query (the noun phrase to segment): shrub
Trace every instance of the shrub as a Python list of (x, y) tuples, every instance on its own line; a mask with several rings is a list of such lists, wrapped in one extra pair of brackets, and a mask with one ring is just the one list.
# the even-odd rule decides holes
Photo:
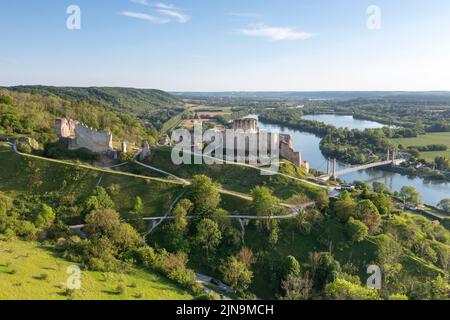
[(123, 284), (119, 284), (116, 288), (115, 290), (116, 294), (120, 295), (125, 294), (126, 290), (125, 286)]
[(27, 154), (31, 154), (32, 153), (32, 149), (30, 145), (23, 142), (18, 142), (17, 144), (17, 148), (19, 152)]

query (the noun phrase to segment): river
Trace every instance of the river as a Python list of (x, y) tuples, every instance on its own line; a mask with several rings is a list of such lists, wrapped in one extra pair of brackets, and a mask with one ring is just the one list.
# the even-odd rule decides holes
[[(360, 180), (371, 184), (375, 181), (381, 182), (389, 186), (392, 191), (398, 191), (404, 186), (413, 186), (422, 194), (424, 204), (436, 205), (444, 198), (450, 198), (450, 183), (439, 181), (428, 180), (418, 177), (411, 177), (375, 168), (355, 172), (339, 177), (349, 182)], [(302, 152), (302, 158), (310, 163), (310, 167), (316, 169), (326, 172), (327, 165), (327, 161), (321, 152), (319, 146), (321, 139), (315, 135), (295, 129), (280, 125), (266, 123), (259, 121), (259, 129), (281, 133), (290, 134), (293, 140), (293, 150)], [(330, 115), (312, 115), (303, 117), (306, 119), (319, 121), (339, 127), (346, 127), (352, 129), (380, 128), (384, 126), (379, 123), (371, 121), (354, 119), (352, 116)], [(348, 165), (338, 164), (339, 170), (348, 167)], [(256, 114), (248, 117), (257, 118)]]

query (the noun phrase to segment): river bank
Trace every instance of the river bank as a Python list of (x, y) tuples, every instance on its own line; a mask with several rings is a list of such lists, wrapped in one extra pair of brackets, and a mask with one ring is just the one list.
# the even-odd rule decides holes
[[(422, 194), (425, 204), (435, 206), (443, 199), (448, 198), (450, 194), (450, 183), (441, 180), (429, 179), (424, 179), (417, 176), (413, 176), (400, 172), (394, 172), (386, 168), (373, 168), (348, 174), (340, 177), (348, 182), (363, 181), (370, 184), (376, 181), (386, 184), (392, 191), (399, 191), (404, 186), (414, 186), (418, 192)], [(302, 158), (310, 163), (311, 168), (325, 172), (327, 169), (327, 158), (320, 149), (320, 143), (324, 135), (309, 132), (304, 127), (287, 125), (282, 123), (273, 123), (262, 117), (255, 114), (248, 116), (259, 119), (259, 129), (286, 134), (290, 134), (293, 140), (293, 150), (302, 152)], [(350, 165), (338, 162), (338, 171), (350, 167)], [(332, 125), (322, 123), (321, 128), (332, 126)], [(335, 119), (338, 123), (340, 119), (338, 115)], [(377, 127), (381, 124), (375, 123), (372, 125)], [(354, 123), (356, 128), (358, 123)], [(303, 120), (306, 121), (313, 122), (308, 120)]]

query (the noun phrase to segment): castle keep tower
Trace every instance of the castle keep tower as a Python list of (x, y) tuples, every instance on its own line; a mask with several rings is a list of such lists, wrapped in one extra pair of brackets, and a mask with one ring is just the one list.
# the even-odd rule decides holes
[(239, 119), (234, 121), (233, 124), (233, 130), (242, 130), (246, 132), (257, 132), (257, 120), (255, 119), (248, 118), (244, 119)]

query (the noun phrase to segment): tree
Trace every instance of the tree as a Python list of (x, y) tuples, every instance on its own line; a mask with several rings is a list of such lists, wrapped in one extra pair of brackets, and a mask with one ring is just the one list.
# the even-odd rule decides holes
[(378, 232), (382, 222), (381, 217), (377, 208), (372, 201), (368, 200), (362, 200), (358, 202), (358, 203), (355, 209), (356, 217), (364, 223), (368, 227), (368, 231), (370, 235), (374, 235)]
[(269, 243), (271, 246), (275, 246), (278, 242), (279, 238), (280, 229), (278, 220), (270, 219), (269, 221), (268, 219), (269, 237)]
[(346, 226), (346, 231), (347, 235), (353, 243), (363, 241), (368, 234), (368, 227), (362, 222), (351, 217), (347, 223)]
[(206, 256), (209, 261), (209, 251), (213, 250), (219, 245), (222, 238), (222, 235), (216, 222), (210, 219), (202, 219), (197, 226), (196, 240), (201, 247), (206, 250)]
[(40, 212), (37, 216), (35, 221), (35, 225), (40, 228), (45, 228), (50, 227), (53, 223), (56, 217), (56, 215), (51, 207), (48, 206), (44, 204)]
[(144, 210), (142, 199), (138, 196), (135, 198), (135, 202), (132, 209), (130, 210), (129, 215), (130, 218), (133, 219), (142, 217)]
[(85, 229), (88, 234), (90, 238), (97, 239), (101, 238), (103, 236), (111, 237), (116, 229), (120, 224), (120, 216), (115, 210), (111, 209), (102, 209), (98, 210), (95, 210), (86, 216), (86, 224)]
[(300, 263), (298, 261), (295, 257), (290, 255), (285, 258), (283, 264), (284, 273), (284, 277), (285, 279), (288, 275), (299, 276), (301, 271)]
[(335, 202), (333, 207), (334, 209), (335, 214), (338, 220), (342, 222), (347, 222), (350, 217), (354, 215), (356, 205), (355, 202), (347, 191), (343, 191), (340, 196), (339, 199)]
[(383, 215), (389, 215), (391, 212), (393, 207), (392, 202), (391, 196), (387, 194), (373, 193), (371, 193), (368, 197), (368, 199), (372, 201), (377, 208), (380, 214)]
[(412, 290), (411, 295), (412, 299), (417, 300), (447, 300), (450, 289), (450, 286), (444, 277), (438, 276), (436, 279), (428, 280), (424, 282), (416, 282)]
[[(261, 216), (272, 216), (278, 213), (280, 209), (279, 204), (279, 200), (272, 195), (272, 191), (266, 187), (261, 186), (257, 186), (251, 190), (251, 194), (253, 198), (252, 201), (252, 208), (256, 215)], [(258, 227), (264, 227), (268, 230), (271, 230), (270, 219), (263, 220), (265, 221), (259, 220), (257, 222)]]
[(319, 289), (323, 289), (327, 283), (333, 282), (337, 277), (341, 269), (339, 262), (335, 260), (333, 256), (329, 252), (318, 253), (314, 252), (310, 254), (309, 258), (311, 269), (311, 273), (314, 285), (316, 287)]
[(439, 202), (438, 207), (445, 211), (446, 213), (450, 214), (450, 198), (446, 199), (444, 199)]
[(421, 201), (421, 197), (419, 193), (417, 191), (415, 187), (411, 186), (405, 186), (401, 188), (400, 193), (400, 197), (406, 205), (408, 203), (418, 205)]
[(119, 249), (123, 251), (127, 251), (131, 249), (137, 248), (141, 245), (143, 241), (140, 236), (130, 224), (122, 223), (115, 227), (111, 236), (112, 241)]
[(378, 181), (374, 182), (373, 183), (372, 185), (374, 192), (379, 193), (386, 193), (386, 194), (390, 193), (390, 190), (388, 186), (380, 182), (376, 182)]
[(283, 300), (306, 300), (310, 297), (312, 290), (313, 285), (312, 280), (308, 273), (303, 277), (292, 274), (288, 274), (286, 278), (282, 280), (281, 287), (284, 293), (284, 295), (280, 298)]
[(244, 247), (239, 251), (239, 252), (237, 255), (237, 259), (241, 262), (248, 268), (252, 267), (251, 266), (255, 261), (255, 259), (253, 253), (250, 248)]
[(251, 194), (253, 198), (252, 202), (252, 206), (256, 214), (263, 216), (271, 216), (276, 214), (279, 210), (279, 200), (273, 196), (272, 192), (269, 188), (261, 186), (257, 186), (251, 190)]
[(236, 257), (233, 256), (228, 258), (227, 262), (225, 264), (222, 268), (222, 272), (224, 276), (224, 281), (230, 285), (234, 289), (240, 293), (244, 293), (250, 285), (252, 281), (253, 276), (253, 272), (249, 270), (243, 262), (239, 261)]
[(173, 211), (173, 215), (175, 218), (174, 222), (174, 226), (176, 231), (183, 235), (186, 231), (188, 224), (187, 216), (193, 205), (191, 201), (187, 199), (182, 199), (176, 206)]
[(328, 284), (325, 289), (325, 294), (328, 299), (339, 300), (381, 300), (381, 299), (377, 291), (362, 286), (343, 279), (339, 279), (339, 278)]
[(115, 205), (113, 201), (103, 187), (97, 187), (94, 192), (93, 195), (88, 198), (85, 205), (85, 213), (89, 213), (94, 210), (105, 209), (112, 209), (116, 206)]
[(132, 219), (131, 223), (133, 227), (140, 231), (144, 231), (146, 223), (142, 219), (144, 215), (144, 208), (142, 200), (138, 195), (135, 199), (135, 202), (132, 209), (129, 211), (128, 216), (131, 221)]
[(450, 165), (450, 160), (449, 160), (445, 157), (441, 156), (437, 156), (434, 161), (438, 170), (442, 170), (444, 171), (449, 169)]
[(193, 177), (189, 192), (190, 196), (195, 208), (196, 212), (200, 214), (205, 214), (214, 212), (218, 206), (221, 200), (220, 194), (217, 185), (208, 177), (203, 175), (199, 175)]
[(0, 192), (0, 233), (5, 232), (8, 227), (8, 210), (10, 209), (11, 205), (10, 206), (11, 201), (5, 196)]

